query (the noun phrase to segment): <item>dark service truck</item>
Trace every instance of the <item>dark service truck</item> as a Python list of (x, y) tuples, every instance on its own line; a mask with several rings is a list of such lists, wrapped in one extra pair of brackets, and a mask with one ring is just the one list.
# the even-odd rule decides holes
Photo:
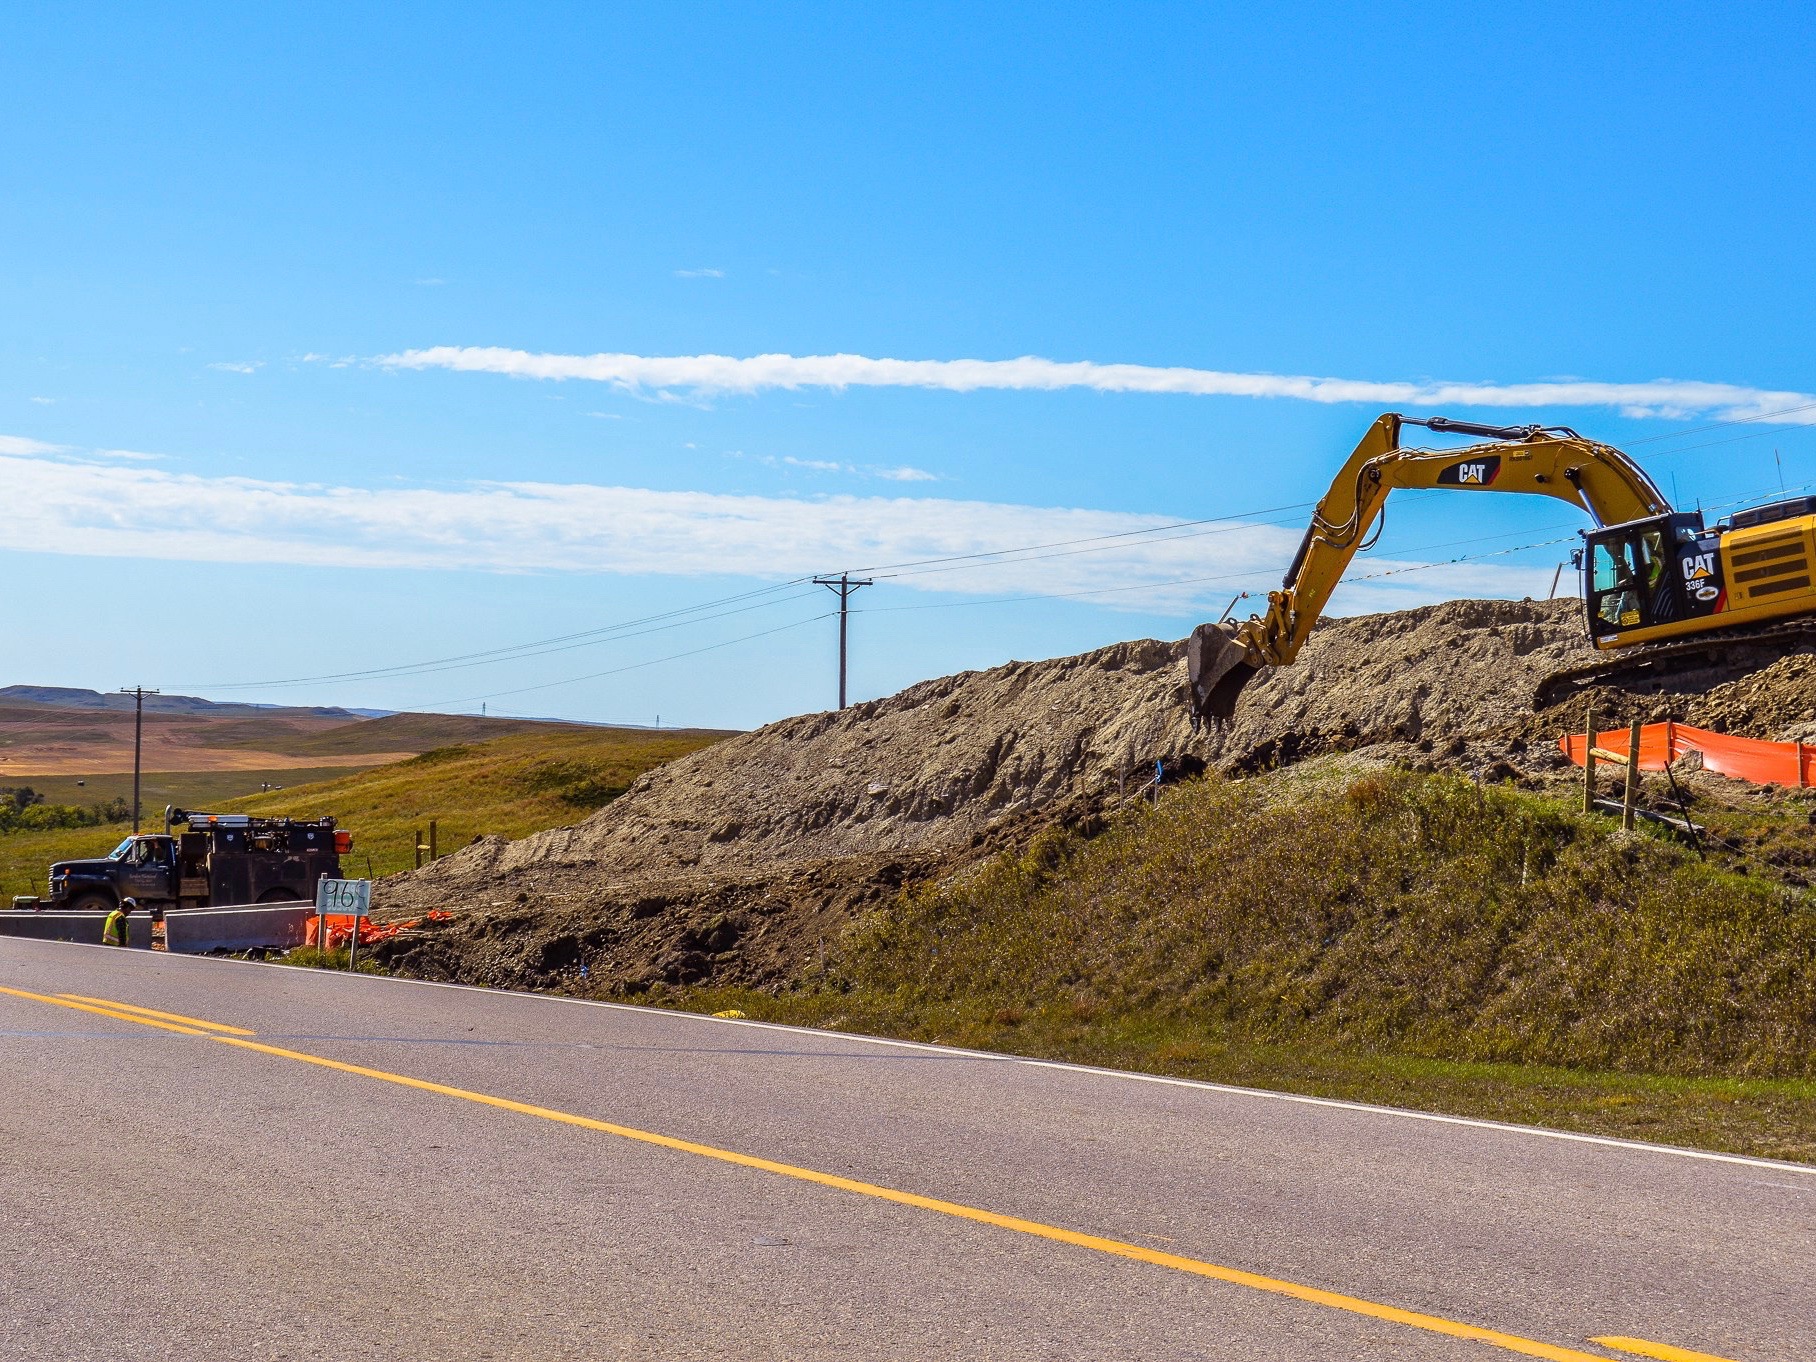
[[(340, 879), (340, 855), (352, 850), (351, 834), (337, 828), (332, 816), (309, 820), (195, 813), (167, 808), (164, 833), (128, 836), (105, 858), (56, 862), (50, 869), (48, 898), (40, 906), (61, 911), (109, 910), (129, 896), (144, 908), (189, 908), (312, 900), (319, 878)], [(187, 831), (172, 832), (175, 824), (187, 824)]]

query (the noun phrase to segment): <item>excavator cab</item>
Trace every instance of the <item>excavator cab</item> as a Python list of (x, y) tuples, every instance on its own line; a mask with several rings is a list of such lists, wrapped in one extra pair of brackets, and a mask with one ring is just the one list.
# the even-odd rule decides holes
[(1600, 648), (1642, 641), (1649, 630), (1717, 612), (1723, 605), (1716, 536), (1705, 533), (1701, 514), (1673, 512), (1584, 532), (1585, 546), (1578, 558), (1584, 573), (1584, 593), (1590, 637)]

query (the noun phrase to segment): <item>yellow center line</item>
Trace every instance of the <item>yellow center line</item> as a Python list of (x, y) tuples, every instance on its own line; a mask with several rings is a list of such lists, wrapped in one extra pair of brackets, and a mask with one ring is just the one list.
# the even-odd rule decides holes
[(1641, 1339), (1619, 1336), (1594, 1337), (1591, 1341), (1606, 1348), (1629, 1353), (1661, 1362), (1731, 1362), (1731, 1360), (1704, 1353)]
[(191, 1026), (179, 1025), (119, 1011), (75, 1000), (34, 993), (0, 986), (0, 994), (13, 996), (95, 1014), (122, 1021), (132, 1022), (184, 1035), (206, 1037), (211, 1033)]
[[(55, 997), (2, 987), (0, 993), (86, 1011), (201, 1038), (271, 1056), (605, 1134), (645, 1144), (1103, 1253), (1419, 1330), (1480, 1343), (1549, 1362), (1608, 1362), (1607, 1357), (1445, 1318), (1104, 1237), (1093, 1235), (614, 1123), (242, 1038), (204, 1031), (94, 1005), (70, 995)], [(1604, 1338), (1594, 1342), (1668, 1362), (1723, 1362), (1727, 1360), (1628, 1339)]]
[(233, 1035), (246, 1037), (257, 1035), (254, 1031), (150, 1008), (72, 993), (62, 993), (59, 998), (100, 1005), (121, 1012), (127, 1012), (184, 1024)]

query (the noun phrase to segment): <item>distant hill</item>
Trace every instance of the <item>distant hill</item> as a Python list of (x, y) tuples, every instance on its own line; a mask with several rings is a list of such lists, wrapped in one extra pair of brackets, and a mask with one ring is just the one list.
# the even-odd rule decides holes
[[(383, 751), (418, 753), (445, 746), (486, 741), (501, 737), (541, 731), (620, 731), (628, 734), (645, 731), (544, 720), (401, 712), (285, 737), (282, 751), (296, 757), (340, 757), (364, 752)], [(237, 744), (252, 747), (265, 745), (257, 735)]]
[[(535, 719), (215, 702), (188, 695), (147, 696), (142, 736), (144, 771), (183, 778), (161, 783), (185, 790), (208, 773), (243, 772), (242, 792), (320, 778), (323, 768), (370, 767), (400, 760), (429, 750), (534, 732), (636, 733), (639, 729)], [(79, 688), (15, 685), (0, 688), (0, 787), (28, 784), (80, 803), (79, 791), (113, 787), (104, 777), (132, 771), (135, 734), (133, 696)], [(211, 779), (198, 782), (203, 789), (218, 791), (222, 782)]]
[[(147, 694), (143, 700), (146, 713), (211, 715), (217, 717), (257, 717), (278, 714), (349, 721), (382, 716), (393, 712), (384, 710), (360, 710), (332, 707), (297, 707), (231, 702), (216, 702), (193, 696)], [(28, 685), (0, 686), (0, 706), (38, 705), (77, 710), (132, 711), (135, 707), (134, 696), (123, 693), (105, 693), (87, 689)]]

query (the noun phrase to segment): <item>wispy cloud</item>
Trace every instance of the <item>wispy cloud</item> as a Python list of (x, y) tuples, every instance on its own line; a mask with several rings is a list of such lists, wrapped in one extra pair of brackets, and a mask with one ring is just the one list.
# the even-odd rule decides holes
[(693, 269), (677, 269), (673, 272), (676, 278), (691, 279), (705, 278), (718, 279), (726, 277), (726, 271), (716, 268), (697, 268)]
[(845, 354), (806, 356), (772, 354), (743, 358), (715, 355), (654, 357), (611, 353), (584, 355), (539, 353), (498, 347), (437, 346), (380, 356), (374, 361), (383, 367), (491, 373), (529, 379), (598, 381), (634, 393), (750, 394), (768, 390), (870, 387), (932, 389), (955, 392), (989, 390), (1050, 391), (1080, 389), (1104, 392), (1248, 397), (1330, 403), (1362, 403), (1387, 408), (1477, 407), (1506, 408), (1607, 407), (1635, 416), (1719, 415), (1725, 418), (1767, 416), (1787, 424), (1816, 424), (1816, 394), (1692, 380), (1662, 379), (1631, 383), (1576, 380), (1516, 383), (1377, 380), (1235, 372), (1190, 368), (1052, 360), (1031, 356), (1002, 360), (904, 360)]
[(29, 400), (34, 404), (47, 406), (55, 404), (57, 399), (45, 396), (32, 396)]
[(5, 435), (0, 435), (0, 455), (9, 455), (26, 457), (59, 454), (67, 452), (71, 447), (44, 442), (28, 437)]
[(877, 468), (870, 470), (873, 476), (887, 480), (902, 482), (917, 482), (940, 481), (939, 475), (922, 469), (904, 465), (895, 467)]
[[(56, 447), (10, 437), (0, 456), (0, 504), (8, 505), (7, 548), (14, 551), (202, 562), (490, 572), (733, 575), (775, 580), (845, 567), (871, 567), (1099, 536), (1121, 536), (1096, 553), (1066, 553), (893, 578), (897, 586), (929, 592), (1042, 594), (1138, 588), (1092, 598), (1127, 608), (1178, 610), (1186, 619), (1246, 586), (1261, 591), (1273, 583), (1299, 540), (1297, 528), (1229, 523), (1186, 536), (1142, 536), (1163, 518), (1118, 512), (914, 497), (764, 497), (574, 484), (487, 481), (452, 488), (335, 486), (195, 475), (135, 464), (74, 462)], [(1389, 608), (1458, 594), (1520, 595), (1544, 590), (1550, 570), (1488, 565), (1452, 564), (1349, 589), (1335, 609)], [(1188, 576), (1216, 581), (1156, 587)], [(1409, 564), (1374, 561), (1374, 570)]]
[(252, 374), (264, 367), (264, 361), (224, 361), (211, 363), (206, 366), (211, 370), (241, 374)]
[(121, 449), (95, 449), (88, 452), (98, 458), (137, 462), (161, 461), (167, 457), (163, 454)]
[[(754, 461), (772, 468), (790, 468), (811, 472), (866, 477), (901, 482), (926, 482), (943, 480), (937, 474), (909, 466), (886, 467), (874, 465), (861, 465), (843, 461), (801, 458), (797, 456), (760, 454), (754, 457)], [(729, 457), (745, 458), (742, 450), (729, 452)]]
[(445, 285), (446, 280), (440, 277), (424, 277), (413, 280), (414, 284), (419, 287), (440, 287)]

